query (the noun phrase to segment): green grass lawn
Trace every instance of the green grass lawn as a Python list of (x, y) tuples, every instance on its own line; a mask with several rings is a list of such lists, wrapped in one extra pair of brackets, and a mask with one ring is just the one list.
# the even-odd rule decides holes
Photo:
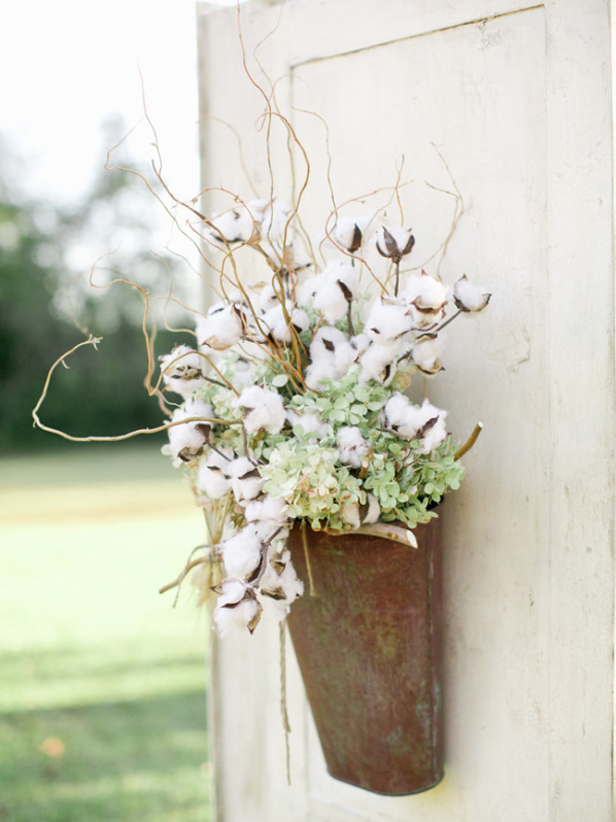
[(175, 610), (172, 592), (160, 597), (158, 588), (178, 575), (191, 549), (203, 539), (201, 519), (180, 476), (154, 446), (122, 445), (70, 448), (60, 455), (0, 459), (0, 792), (0, 821), (18, 822), (206, 822), (208, 818), (209, 771), (205, 722), (205, 654), (209, 633), (204, 613), (196, 608), (188, 585)]

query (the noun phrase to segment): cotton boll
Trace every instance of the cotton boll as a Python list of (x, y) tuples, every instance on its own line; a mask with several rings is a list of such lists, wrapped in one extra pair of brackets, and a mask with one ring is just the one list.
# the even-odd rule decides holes
[(422, 435), (422, 428), (431, 418), (426, 416), (427, 407), (420, 408), (414, 405), (403, 395), (396, 393), (385, 404), (381, 417), (383, 427), (396, 433), (406, 439), (419, 439)]
[(219, 448), (215, 450), (211, 447), (206, 456), (207, 467), (220, 469), (224, 475), (228, 478), (232, 476), (232, 467), (236, 458), (236, 456), (232, 449), (227, 447), (228, 448)]
[(276, 523), (280, 525), (285, 525), (288, 521), (288, 506), (285, 501), (269, 494), (262, 498), (263, 499), (248, 502), (245, 509), (245, 517), (248, 522), (259, 521), (267, 521), (271, 523)]
[(441, 310), (447, 301), (447, 290), (441, 281), (428, 275), (424, 270), (420, 276), (414, 276), (409, 278), (401, 295), (403, 300), (414, 305), (417, 309), (435, 312)]
[[(271, 283), (266, 283), (252, 300), (256, 310), (262, 314), (280, 305), (279, 290), (274, 288)], [(285, 299), (289, 299), (290, 295), (285, 293)]]
[(339, 219), (331, 232), (331, 236), (334, 243), (343, 249), (353, 254), (359, 250), (364, 240), (364, 235), (371, 219), (366, 216), (358, 216), (356, 217), (344, 217)]
[(284, 547), (288, 539), (289, 531), (289, 524), (291, 521), (287, 518), (284, 523), (271, 519), (255, 520), (251, 522), (260, 537), (262, 544), (267, 545), (270, 553), (280, 552)]
[(211, 217), (205, 226), (204, 233), (206, 240), (218, 248), (226, 250), (229, 245), (240, 242), (248, 242), (255, 232), (255, 222), (249, 211), (243, 208), (231, 210)]
[(260, 475), (257, 467), (246, 457), (239, 457), (230, 464), (229, 471), (231, 478), (231, 487), (236, 500), (239, 502), (255, 499), (261, 492), (265, 481)]
[(334, 353), (335, 374), (333, 378), (338, 379), (345, 376), (348, 370), (357, 360), (357, 352), (353, 347), (349, 341), (345, 341), (336, 346)]
[(396, 362), (399, 348), (398, 344), (388, 345), (372, 343), (361, 356), (359, 361), (361, 366), (360, 379), (363, 383), (369, 380), (375, 380), (379, 382), (383, 385), (387, 385), (393, 378), (396, 372), (397, 368)]
[(377, 251), (384, 257), (389, 258), (394, 262), (399, 263), (403, 257), (410, 253), (415, 243), (415, 239), (410, 229), (405, 229), (401, 227), (387, 227), (383, 226), (377, 231), (376, 243)]
[(440, 359), (440, 353), (442, 345), (442, 339), (433, 335), (424, 335), (417, 340), (411, 351), (411, 359), (423, 373), (432, 375), (443, 369), (442, 363)]
[(237, 502), (241, 503), (252, 500), (259, 496), (263, 489), (264, 479), (259, 476), (257, 469), (254, 469), (253, 474), (245, 477), (235, 478), (231, 479), (231, 485), (234, 496)]
[(277, 200), (273, 200), (271, 203), (267, 203), (262, 211), (261, 226), (261, 235), (272, 244), (282, 244), (284, 239), (288, 245), (290, 237), (289, 224), (291, 217), (292, 211), (289, 206)]
[(311, 363), (305, 372), (305, 381), (308, 387), (314, 390), (319, 390), (323, 379), (338, 379), (345, 373), (349, 365), (354, 361), (356, 354), (349, 344), (348, 337), (340, 330), (332, 326), (326, 326), (319, 329), (313, 338), (310, 347)]
[(312, 306), (323, 314), (328, 323), (335, 323), (344, 317), (347, 313), (350, 302), (355, 295), (359, 287), (359, 278), (356, 269), (340, 261), (336, 261), (329, 264), (312, 288)]
[(172, 422), (176, 423), (193, 418), (204, 418), (203, 421), (197, 420), (184, 424), (178, 424), (168, 429), (168, 434), (171, 453), (176, 467), (183, 462), (188, 462), (200, 455), (207, 441), (211, 427), (211, 423), (206, 421), (213, 417), (213, 409), (209, 404), (197, 399), (190, 399), (183, 406), (175, 411), (172, 417)]
[(319, 391), (323, 386), (322, 384), (324, 379), (332, 378), (332, 372), (331, 365), (325, 361), (318, 361), (320, 362), (310, 364), (305, 371), (304, 378), (305, 383), (308, 389), (315, 391)]
[(353, 299), (359, 288), (359, 277), (358, 270), (353, 266), (348, 264), (343, 261), (331, 261), (323, 271), (323, 275), (327, 280), (341, 284), (344, 293), (347, 299)]
[(255, 222), (260, 223), (263, 221), (265, 213), (269, 206), (268, 200), (253, 200), (247, 203), (247, 210)]
[(349, 341), (352, 348), (356, 351), (358, 356), (362, 354), (369, 346), (371, 342), (370, 336), (364, 333), (360, 333), (352, 337)]
[[(227, 448), (222, 451), (211, 449), (200, 458), (196, 480), (196, 488), (199, 493), (205, 495), (206, 499), (221, 499), (231, 488), (229, 477), (229, 468), (235, 455), (232, 450)], [(207, 500), (199, 500), (200, 503)]]
[(401, 437), (411, 440), (423, 440), (423, 444), (420, 450), (421, 453), (429, 453), (444, 440), (447, 434), (445, 423), (447, 412), (439, 409), (432, 405), (427, 399), (423, 401), (421, 408), (411, 404), (406, 397), (400, 394), (394, 394), (386, 403), (381, 416), (381, 422), (384, 428), (394, 431)]
[(324, 283), (314, 296), (313, 301), (313, 307), (322, 313), (328, 323), (334, 323), (345, 317), (348, 311), (349, 302), (338, 282), (334, 281), (329, 281)]
[(330, 435), (331, 428), (328, 424), (324, 423), (322, 419), (314, 412), (306, 412), (299, 414), (292, 410), (287, 410), (287, 419), (292, 427), (300, 425), (305, 435), (313, 434), (315, 439), (321, 440)]
[(227, 577), (240, 580), (247, 580), (257, 570), (262, 558), (263, 546), (259, 535), (255, 528), (249, 525), (244, 528), (222, 543), (222, 557)]
[(491, 294), (482, 290), (480, 287), (476, 286), (469, 281), (465, 274), (453, 285), (453, 290), (454, 302), (457, 308), (465, 312), (478, 312), (484, 309), (488, 304)]
[(169, 354), (159, 357), (160, 368), (164, 379), (180, 378), (179, 379), (200, 375), (201, 370), (203, 363), (203, 359), (198, 352), (187, 345), (176, 345)]
[(298, 289), (298, 299), (300, 304), (304, 305), (311, 304), (315, 295), (328, 278), (322, 273), (318, 274), (315, 274), (304, 281)]
[(410, 404), (408, 398), (396, 391), (386, 402), (380, 417), (381, 426), (385, 429), (390, 429), (394, 430), (404, 420)]
[(421, 449), (421, 453), (429, 454), (435, 448), (444, 441), (447, 435), (447, 431), (445, 421), (447, 415), (446, 411), (437, 409), (426, 400), (421, 407), (427, 418), (427, 420), (422, 429), (423, 439), (423, 444)]
[(215, 466), (209, 467), (206, 459), (201, 458), (199, 462), (199, 466), (195, 483), (197, 492), (204, 495), (208, 499), (213, 500), (222, 498), (231, 488), (231, 483), (220, 468)]
[(221, 595), (214, 610), (214, 623), (218, 634), (222, 637), (234, 631), (247, 628), (252, 634), (260, 619), (262, 611), (262, 605), (257, 599), (255, 591), (244, 583), (236, 580), (227, 580), (221, 584)]
[(319, 390), (323, 379), (338, 379), (345, 375), (352, 364), (356, 361), (357, 351), (352, 347), (348, 337), (340, 330), (332, 326), (324, 326), (315, 335), (310, 346), (311, 363), (306, 371), (305, 380), (308, 387), (314, 390)]
[(236, 304), (232, 304), (210, 311), (206, 317), (197, 318), (196, 330), (198, 342), (202, 346), (216, 350), (225, 350), (240, 342), (244, 335), (246, 324), (246, 318), (242, 308)]
[(285, 412), (282, 398), (277, 392), (257, 386), (250, 386), (242, 391), (241, 395), (233, 403), (234, 407), (241, 407), (245, 408), (244, 427), (248, 433), (254, 433), (263, 429), (272, 434), (280, 433), (285, 421)]
[(333, 326), (324, 326), (319, 329), (314, 336), (310, 346), (310, 355), (312, 363), (316, 363), (320, 359), (328, 360), (333, 362), (333, 357), (336, 347), (344, 343), (348, 343), (348, 336), (341, 331)]
[(270, 328), (272, 336), (277, 340), (284, 342), (290, 342), (292, 338), (290, 326), (294, 328), (297, 333), (301, 333), (307, 330), (310, 324), (309, 318), (303, 310), (288, 305), (287, 310), (288, 321), (284, 314), (283, 306), (277, 305), (267, 311), (262, 318), (262, 322)]
[(363, 460), (369, 452), (370, 448), (367, 442), (362, 435), (359, 428), (355, 426), (346, 426), (339, 429), (337, 437), (337, 445), (339, 452), (339, 459), (341, 463), (350, 465), (357, 468), (361, 466)]
[(292, 603), (304, 593), (304, 586), (302, 581), (298, 578), (291, 561), (289, 551), (285, 551), (281, 556), (268, 563), (260, 583), (260, 589), (263, 594), (274, 600), (277, 618), (281, 621), (288, 613)]
[(365, 324), (364, 332), (375, 342), (385, 345), (390, 345), (394, 342), (410, 332), (413, 324), (410, 310), (408, 306), (401, 303), (386, 303), (379, 299), (372, 305)]
[(419, 309), (415, 304), (409, 304), (410, 312), (412, 319), (413, 329), (416, 331), (426, 332), (433, 331), (438, 324), (445, 318), (445, 306), (437, 310), (427, 309)]
[(240, 478), (249, 474), (255, 470), (255, 465), (247, 456), (241, 456), (233, 459), (228, 465), (227, 472), (228, 476), (235, 478)]
[(282, 574), (278, 577), (281, 591), (284, 593), (287, 604), (289, 605), (303, 594), (304, 590), (303, 582), (298, 578), (290, 559), (289, 559)]
[(202, 368), (203, 359), (199, 353), (186, 345), (180, 345), (175, 347), (173, 351), (166, 355), (159, 357), (161, 371), (164, 384), (168, 389), (185, 397), (193, 393), (203, 382)]
[(234, 368), (233, 383), (237, 390), (253, 385), (255, 381), (254, 374), (253, 363), (241, 358), (234, 362)]

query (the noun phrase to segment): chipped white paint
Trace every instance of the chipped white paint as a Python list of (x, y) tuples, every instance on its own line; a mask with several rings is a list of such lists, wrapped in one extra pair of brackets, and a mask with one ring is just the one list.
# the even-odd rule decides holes
[[(607, 822), (612, 818), (614, 426), (611, 73), (608, 0), (559, 0), (523, 6), (513, 0), (346, 0), (292, 0), (283, 7), (263, 3), (241, 6), (250, 67), (253, 47), (280, 21), (280, 26), (258, 53), (272, 79), (282, 78), (277, 94), (308, 149), (313, 173), (304, 203), (312, 215), (329, 208), (322, 121), (297, 109), (316, 111), (328, 122), (333, 182), (338, 202), (396, 181), (396, 165), (404, 154), (404, 172), (416, 181), (403, 191), (405, 214), (417, 235), (416, 262), (429, 258), (448, 231), (452, 198), (425, 185), (451, 187), (436, 144), (464, 196), (465, 209), (441, 269), (446, 281), (466, 272), (494, 292), (489, 312), (452, 330), (447, 370), (434, 385), (433, 399), (449, 407), (452, 430), (463, 439), (480, 417), (485, 433), (465, 460), (469, 476), (447, 510), (445, 571), (446, 631), (445, 642), (446, 778), (438, 788), (417, 796), (384, 799), (333, 781), (326, 773), (289, 645), (292, 786), (286, 787), (284, 738), (279, 719), (279, 651), (276, 625), (260, 626), (255, 635), (217, 645), (214, 669), (217, 782), (220, 821), (249, 822), (386, 822)], [(264, 104), (242, 72), (235, 10), (209, 12), (203, 5), (199, 29), (202, 113), (224, 118), (242, 132), (247, 165), (259, 194), (269, 192), (264, 156), (251, 132)], [(203, 120), (203, 186), (220, 184), (252, 198), (231, 131), (216, 121)], [(282, 129), (275, 129), (277, 179), (285, 197), (290, 186)]]

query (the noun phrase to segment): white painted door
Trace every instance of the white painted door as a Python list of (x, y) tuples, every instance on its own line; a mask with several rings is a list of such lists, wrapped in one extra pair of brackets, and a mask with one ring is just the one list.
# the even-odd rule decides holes
[[(278, 100), (308, 152), (312, 173), (302, 209), (311, 230), (331, 206), (327, 177), (326, 129), (333, 189), (338, 203), (395, 183), (398, 169), (414, 182), (401, 190), (405, 216), (417, 236), (416, 261), (428, 260), (448, 234), (454, 206), (450, 173), (465, 204), (440, 270), (447, 282), (466, 272), (494, 293), (488, 313), (453, 330), (446, 370), (430, 395), (451, 410), (449, 425), (462, 440), (480, 418), (486, 431), (466, 460), (467, 479), (447, 510), (445, 566), (445, 705), (446, 777), (434, 791), (403, 798), (384, 798), (338, 783), (327, 774), (288, 640), (286, 684), (292, 730), (290, 741), (291, 786), (286, 785), (285, 742), (280, 719), (280, 652), (276, 625), (261, 625), (255, 634), (215, 645), (213, 722), (219, 819), (228, 822), (378, 821), (465, 822), (607, 822), (612, 819), (614, 428), (611, 75), (609, 0), (558, 0), (526, 7), (513, 0), (291, 0), (283, 5), (253, 2), (241, 6), (240, 16), (247, 66), (267, 93), (275, 80)], [(236, 10), (201, 6), (199, 31), (204, 186), (222, 185), (251, 199), (246, 167), (260, 196), (269, 196), (269, 174), (262, 140), (264, 99), (243, 70)], [(283, 128), (273, 119), (275, 189), (286, 198), (290, 187)], [(241, 165), (236, 135), (214, 117), (229, 121), (241, 134), (245, 165)]]

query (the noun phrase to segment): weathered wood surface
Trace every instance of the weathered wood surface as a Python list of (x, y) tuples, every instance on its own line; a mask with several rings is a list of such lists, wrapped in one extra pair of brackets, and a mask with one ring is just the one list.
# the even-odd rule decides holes
[[(387, 800), (338, 783), (327, 776), (289, 644), (287, 682), (291, 723), (292, 786), (286, 786), (284, 737), (280, 721), (278, 626), (265, 624), (253, 636), (217, 645), (214, 674), (219, 817), (226, 822), (299, 822), (303, 820), (417, 822), (608, 822), (612, 817), (614, 518), (614, 338), (611, 68), (608, 0), (552, 0), (544, 5), (522, 6), (512, 0), (346, 0), (293, 0), (285, 6), (248, 3), (241, 10), (249, 64), (258, 75), (252, 49), (280, 21), (279, 28), (258, 51), (271, 79), (281, 78), (277, 93), (307, 147), (313, 168), (305, 205), (320, 216), (329, 208), (322, 120), (289, 107), (318, 112), (328, 124), (333, 182), (338, 202), (394, 182), (399, 159), (416, 182), (403, 190), (405, 212), (417, 238), (415, 261), (427, 259), (448, 231), (453, 199), (429, 186), (452, 188), (435, 143), (464, 197), (465, 207), (441, 270), (446, 281), (467, 272), (495, 294), (485, 315), (452, 328), (445, 372), (434, 384), (433, 400), (451, 409), (449, 427), (463, 440), (479, 418), (486, 426), (478, 444), (465, 458), (468, 474), (462, 490), (452, 497), (445, 534), (445, 780), (434, 790), (417, 796)], [(267, 197), (270, 182), (254, 128), (264, 103), (242, 71), (235, 10), (214, 11), (203, 5), (199, 25), (202, 114), (225, 118), (241, 131), (248, 166), (258, 192)], [(202, 126), (203, 186), (222, 184), (251, 198), (233, 134), (218, 122), (205, 119)], [(290, 185), (282, 129), (275, 129), (279, 191)]]

